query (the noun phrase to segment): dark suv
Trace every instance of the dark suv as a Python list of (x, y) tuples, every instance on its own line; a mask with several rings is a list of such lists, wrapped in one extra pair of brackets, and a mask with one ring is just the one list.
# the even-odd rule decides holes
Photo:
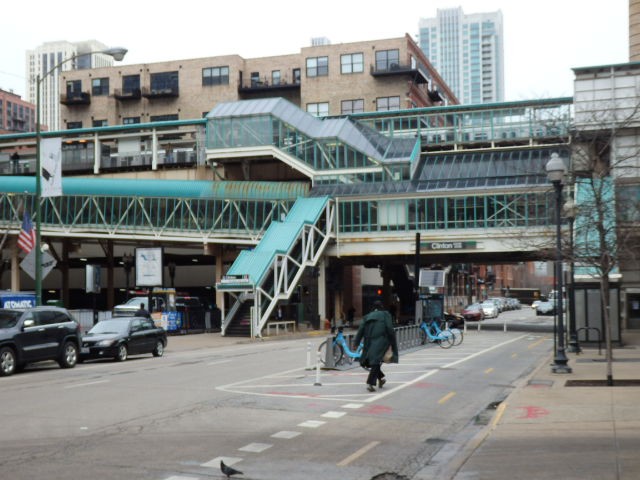
[(0, 376), (8, 376), (21, 369), (28, 363), (50, 360), (56, 360), (62, 368), (72, 368), (77, 364), (81, 334), (80, 326), (65, 308), (47, 306), (30, 308), (25, 310), (0, 309)]

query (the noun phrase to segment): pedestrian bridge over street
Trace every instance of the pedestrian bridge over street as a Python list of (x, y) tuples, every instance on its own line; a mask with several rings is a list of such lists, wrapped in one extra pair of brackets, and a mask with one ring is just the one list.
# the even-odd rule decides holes
[[(46, 241), (113, 242), (112, 256), (118, 257), (118, 245), (134, 242), (195, 248), (204, 245), (257, 247), (272, 225), (285, 221), (299, 202), (309, 198), (324, 199), (325, 213), (314, 218), (309, 227), (323, 237), (322, 250), (306, 258), (297, 240), (290, 245), (299, 252), (293, 261), (302, 269), (326, 258), (351, 259), (355, 264), (385, 257), (411, 264), (419, 233), (423, 250), (436, 262), (455, 257), (487, 261), (534, 258), (553, 235), (555, 203), (544, 167), (553, 151), (569, 163), (569, 134), (572, 117), (572, 97), (534, 101), (470, 106), (454, 106), (361, 114), (338, 118), (314, 118), (283, 99), (267, 99), (218, 104), (204, 119), (96, 128), (44, 133), (43, 140), (59, 138), (62, 145), (63, 196), (41, 198), (39, 210), (35, 205), (34, 154), (35, 137), (30, 134), (0, 135), (0, 224), (4, 230), (3, 251), (20, 229), (23, 211), (40, 212), (41, 234)], [(292, 291), (288, 288), (268, 293), (273, 302)], [(273, 307), (265, 307), (262, 312), (267, 316)], [(251, 283), (253, 296), (258, 285)], [(17, 161), (13, 152), (21, 152)]]

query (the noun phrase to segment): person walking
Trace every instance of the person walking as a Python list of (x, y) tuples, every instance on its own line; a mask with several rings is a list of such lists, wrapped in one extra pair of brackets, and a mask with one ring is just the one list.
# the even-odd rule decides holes
[(374, 304), (374, 310), (363, 317), (354, 341), (354, 345), (359, 345), (362, 340), (364, 340), (363, 350), (360, 359), (361, 367), (370, 369), (366, 383), (368, 392), (374, 392), (376, 383), (380, 389), (386, 382), (385, 375), (381, 369), (383, 359), (389, 347), (392, 349), (392, 356), (388, 363), (398, 363), (399, 359), (397, 340), (393, 326), (391, 316), (388, 311), (384, 310), (382, 303), (377, 300)]
[(147, 318), (151, 320), (151, 316), (149, 312), (145, 308), (145, 304), (141, 302), (139, 309), (135, 312), (134, 316)]

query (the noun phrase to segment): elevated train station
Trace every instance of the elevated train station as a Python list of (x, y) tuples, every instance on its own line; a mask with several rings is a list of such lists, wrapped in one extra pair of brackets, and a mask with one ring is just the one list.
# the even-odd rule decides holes
[[(552, 152), (557, 152), (568, 164), (572, 98), (473, 106), (451, 106), (322, 118), (313, 117), (282, 98), (220, 103), (204, 119), (53, 132), (44, 135), (62, 138), (63, 197), (41, 198), (41, 235), (61, 265), (44, 280), (44, 291), (53, 290), (68, 303), (72, 289), (81, 289), (85, 263), (99, 263), (107, 272), (102, 304), (109, 309), (125, 285), (121, 258), (137, 246), (163, 246), (167, 258), (190, 280), (177, 282), (193, 288), (194, 279), (215, 290), (215, 301), (225, 314), (223, 330), (234, 323), (235, 302), (265, 305), (253, 310), (252, 332), (258, 335), (277, 304), (298, 294), (302, 282), (318, 318), (339, 317), (343, 299), (342, 284), (349, 283), (353, 265), (379, 266), (388, 290), (392, 282), (402, 302), (411, 302), (410, 273), (406, 267), (415, 263), (416, 234), (420, 234), (422, 266), (462, 263), (505, 263), (545, 258), (540, 245), (550, 247), (553, 236), (553, 196), (544, 168)], [(18, 266), (19, 254), (14, 244), (25, 209), (34, 212), (35, 177), (23, 175), (33, 171), (33, 135), (25, 134), (0, 136), (0, 152), (20, 152), (20, 164), (4, 164), (6, 176), (0, 177), (0, 220), (4, 233), (2, 288), (29, 289), (33, 286)], [(233, 277), (251, 280), (241, 285), (228, 281)], [(283, 264), (287, 273), (278, 277)]]

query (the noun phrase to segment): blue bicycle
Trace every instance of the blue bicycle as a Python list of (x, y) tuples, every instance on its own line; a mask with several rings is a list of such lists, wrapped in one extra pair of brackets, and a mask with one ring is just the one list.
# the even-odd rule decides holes
[[(354, 359), (358, 359), (361, 357), (363, 348), (363, 341), (355, 350), (351, 350), (349, 343), (343, 333), (343, 327), (338, 327), (338, 333), (333, 337), (332, 344), (334, 365), (338, 365), (342, 363), (345, 358), (350, 363), (352, 363)], [(319, 345), (318, 350), (320, 353), (320, 361), (324, 364), (326, 363), (327, 345), (328, 340), (325, 340)], [(334, 326), (332, 332), (336, 331)]]
[(442, 348), (448, 349), (455, 345), (462, 343), (463, 337), (463, 332), (456, 328), (450, 329), (451, 328), (441, 329), (437, 322), (434, 320), (428, 323), (424, 319), (420, 326), (421, 343), (424, 345), (427, 341), (438, 344)]

